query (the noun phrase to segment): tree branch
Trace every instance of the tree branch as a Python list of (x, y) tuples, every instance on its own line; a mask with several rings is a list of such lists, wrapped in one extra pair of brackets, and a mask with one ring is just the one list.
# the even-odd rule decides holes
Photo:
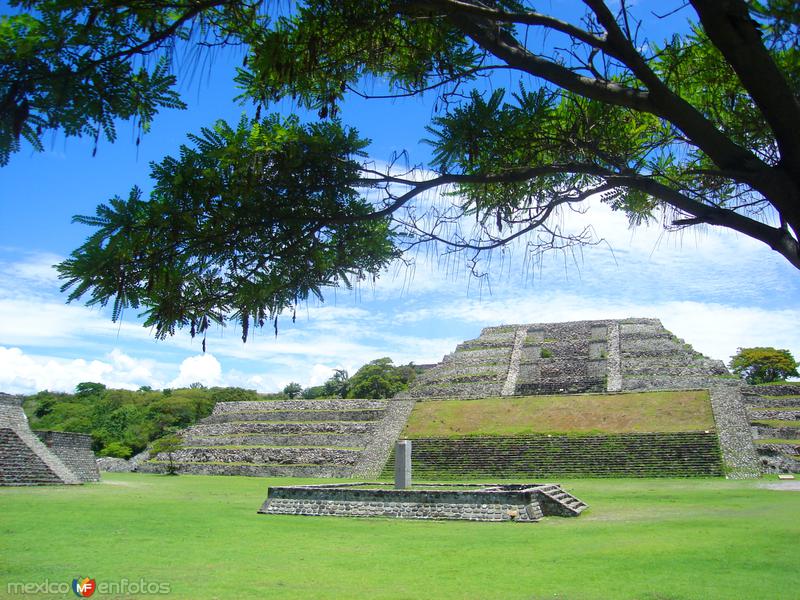
[(486, 6), (458, 0), (428, 0), (426, 4), (438, 7), (448, 14), (468, 14), (486, 18), (496, 22), (535, 26), (539, 26), (553, 30), (558, 31), (600, 50), (606, 51), (608, 47), (605, 38), (599, 37), (590, 32), (575, 26), (569, 23), (535, 11), (528, 11), (521, 13), (513, 13)]
[(798, 136), (798, 125), (800, 121), (800, 102), (764, 45), (758, 25), (751, 17), (746, 3), (741, 0), (691, 0), (706, 33), (731, 66), (763, 114), (776, 139), (786, 171), (800, 181), (800, 140)]
[[(678, 191), (647, 177), (636, 174), (634, 175), (611, 175), (605, 178), (608, 182), (646, 192), (683, 212), (694, 216), (687, 221), (691, 224), (705, 223), (725, 227), (744, 234), (764, 243), (787, 259), (794, 266), (800, 270), (800, 244), (786, 229), (773, 227), (740, 214), (732, 210), (711, 206), (691, 199)], [(683, 224), (678, 219), (677, 224)]]

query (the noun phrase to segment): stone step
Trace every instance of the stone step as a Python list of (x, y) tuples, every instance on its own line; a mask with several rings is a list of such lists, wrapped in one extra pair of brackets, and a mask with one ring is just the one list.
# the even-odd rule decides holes
[[(296, 464), (342, 466), (355, 464), (360, 454), (360, 450), (316, 447), (185, 447), (173, 453), (173, 461), (180, 462), (208, 462), (217, 463)], [(165, 461), (170, 459), (167, 454), (161, 453), (152, 459)]]
[(624, 371), (627, 377), (650, 377), (654, 376), (671, 377), (696, 376), (703, 376), (708, 377), (709, 369), (707, 365), (695, 363), (669, 365), (658, 362), (651, 364), (647, 362), (642, 362), (632, 366), (628, 366)]
[(766, 397), (773, 396), (791, 396), (800, 397), (800, 382), (786, 382), (786, 383), (771, 385), (748, 385), (743, 388), (744, 395), (753, 395)]
[(460, 351), (446, 355), (443, 359), (441, 366), (436, 366), (425, 373), (436, 371), (445, 368), (454, 368), (473, 365), (508, 365), (511, 355), (511, 345), (504, 347), (474, 349), (467, 351)]
[(760, 425), (752, 425), (751, 430), (754, 440), (765, 439), (796, 439), (800, 440), (800, 428), (788, 427), (777, 428)]
[(525, 381), (522, 377), (518, 380), (515, 389), (514, 394), (519, 396), (536, 395), (543, 395), (566, 394), (597, 392), (604, 392), (606, 388), (605, 378), (596, 376), (586, 376), (582, 377), (571, 375), (571, 376), (560, 378), (540, 378), (536, 380)]
[(800, 409), (800, 396), (785, 397), (781, 396), (766, 396), (754, 395), (746, 393), (742, 395), (743, 404), (747, 407), (768, 409), (777, 408), (796, 408)]
[[(248, 463), (181, 462), (183, 463), (175, 463), (176, 471), (183, 474), (249, 476), (258, 477), (292, 477), (315, 478), (348, 478), (353, 468), (327, 465), (287, 464), (278, 465), (269, 463), (262, 464)], [(152, 473), (164, 473), (167, 469), (167, 462), (161, 462), (145, 461), (137, 470), (141, 472)]]
[(308, 400), (293, 399), (295, 400), (222, 402), (216, 403), (212, 414), (242, 413), (268, 411), (304, 411), (308, 410), (315, 411), (322, 410), (343, 411), (369, 409), (385, 409), (389, 400), (355, 399), (330, 399)]
[(694, 375), (681, 377), (678, 382), (674, 377), (651, 376), (643, 377), (623, 377), (623, 390), (628, 391), (640, 390), (669, 389), (697, 389), (708, 388), (709, 382), (714, 380), (708, 376)]
[(489, 367), (477, 365), (450, 369), (439, 369), (430, 371), (420, 376), (415, 382), (419, 385), (437, 385), (443, 382), (458, 383), (469, 383), (499, 380), (504, 382), (507, 376), (508, 368), (508, 364)]
[(381, 419), (385, 413), (385, 409), (328, 410), (322, 409), (318, 410), (269, 410), (249, 412), (229, 412), (213, 414), (200, 421), (204, 424), (211, 423), (220, 423), (237, 421), (263, 421), (270, 422), (293, 421), (297, 422), (326, 421), (375, 421)]
[(778, 454), (791, 455), (800, 455), (800, 441), (796, 444), (760, 442), (756, 442), (756, 449), (759, 454), (770, 455)]
[(333, 434), (250, 434), (203, 436), (188, 432), (183, 435), (184, 445), (201, 447), (206, 446), (226, 446), (230, 445), (245, 446), (307, 446), (364, 448), (367, 442), (367, 436), (363, 435)]
[(422, 397), (445, 398), (476, 398), (500, 396), (504, 382), (500, 381), (486, 382), (461, 383), (441, 385), (441, 384), (415, 386), (402, 395), (405, 397), (416, 398)]
[(280, 434), (284, 435), (293, 434), (323, 434), (358, 435), (371, 434), (376, 422), (340, 421), (296, 422), (289, 421), (279, 422), (235, 421), (216, 423), (206, 423), (193, 426), (186, 430), (185, 435), (209, 436), (245, 434)]
[(787, 409), (777, 410), (776, 408), (750, 407), (747, 410), (749, 416), (751, 420), (778, 420), (797, 421), (800, 425), (800, 407), (793, 409)]

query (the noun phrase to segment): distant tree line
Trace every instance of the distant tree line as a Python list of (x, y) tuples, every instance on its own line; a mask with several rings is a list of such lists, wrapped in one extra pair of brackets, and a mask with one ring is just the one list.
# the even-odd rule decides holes
[(412, 363), (405, 365), (395, 366), (391, 358), (383, 357), (372, 361), (362, 366), (351, 378), (345, 369), (335, 369), (334, 373), (324, 384), (303, 389), (299, 384), (292, 382), (283, 389), (284, 394), (290, 397), (295, 397), (300, 395), (305, 399), (340, 398), (361, 398), (374, 399), (389, 398), (401, 391), (408, 388), (422, 369)]
[(216, 402), (272, 400), (301, 397), (306, 399), (329, 398), (387, 398), (406, 388), (413, 381), (420, 369), (412, 364), (395, 366), (389, 357), (374, 360), (360, 368), (351, 378), (345, 369), (337, 369), (323, 385), (304, 388), (299, 383), (290, 383), (279, 393), (259, 394), (255, 391), (236, 387), (206, 387), (199, 383), (192, 384), (187, 388), (155, 390), (146, 385), (136, 390), (109, 389), (101, 383), (84, 382), (77, 385), (74, 393), (42, 391), (25, 398), (23, 405), (32, 429), (77, 432), (91, 434), (93, 439), (93, 449), (102, 456), (127, 458), (142, 451), (153, 441), (168, 438), (177, 431), (193, 424), (210, 414)]
[(45, 391), (26, 397), (23, 405), (33, 429), (79, 432), (93, 435), (93, 449), (101, 455), (127, 458), (145, 449), (150, 442), (188, 426), (211, 414), (215, 402), (255, 400), (264, 399), (253, 390), (232, 387), (224, 388), (220, 387), (206, 388), (200, 384), (192, 384), (189, 388), (154, 390), (145, 385), (137, 391), (106, 388), (102, 383), (85, 382), (77, 385), (74, 394)]

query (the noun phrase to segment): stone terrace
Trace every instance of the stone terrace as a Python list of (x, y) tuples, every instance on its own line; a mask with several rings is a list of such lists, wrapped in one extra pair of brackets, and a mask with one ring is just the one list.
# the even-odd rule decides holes
[[(278, 401), (217, 403), (211, 416), (182, 432), (183, 447), (173, 455), (179, 471), (187, 473), (268, 476), (327, 477), (373, 476), (379, 473), (411, 409), (411, 402), (379, 400), (288, 400)], [(163, 454), (139, 465), (138, 471), (164, 471), (169, 457)]]
[(666, 329), (658, 319), (630, 318), (619, 320), (591, 320), (570, 322), (511, 325), (484, 328), (478, 338), (462, 343), (440, 363), (420, 376), (412, 387), (401, 395), (406, 398), (473, 398), (520, 395), (550, 395), (659, 390), (708, 389), (727, 475), (732, 478), (757, 476), (758, 468), (747, 417), (742, 405), (738, 379), (732, 377), (722, 362), (705, 357)]
[(491, 396), (609, 392), (632, 390), (708, 388), (710, 378), (730, 376), (723, 363), (703, 356), (664, 328), (658, 319), (627, 319), (623, 320), (600, 320), (485, 327), (478, 338), (462, 343), (440, 363), (420, 376), (415, 384), (401, 397), (414, 398), (474, 398)]
[(767, 472), (776, 473), (800, 473), (800, 383), (780, 385), (746, 386), (744, 390), (744, 400), (750, 421), (752, 434), (761, 467)]

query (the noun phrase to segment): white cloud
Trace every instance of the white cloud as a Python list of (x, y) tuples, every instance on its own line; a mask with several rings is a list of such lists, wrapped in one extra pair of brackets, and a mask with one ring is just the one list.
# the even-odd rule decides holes
[(336, 369), (323, 364), (316, 363), (311, 369), (306, 388), (307, 387), (321, 385), (331, 377), (332, 377)]
[(103, 383), (109, 387), (128, 389), (136, 389), (142, 385), (159, 386), (153, 372), (153, 365), (151, 361), (134, 359), (116, 348), (101, 360), (69, 359), (45, 355), (27, 354), (21, 348), (0, 346), (0, 390), (12, 393), (31, 393), (42, 390), (61, 391), (72, 391), (78, 383), (88, 381)]
[(222, 365), (212, 354), (208, 353), (185, 358), (180, 365), (178, 376), (169, 383), (169, 387), (173, 388), (180, 387), (187, 387), (193, 383), (198, 382), (206, 386), (212, 386), (221, 385), (223, 380), (222, 375)]
[(54, 254), (33, 252), (25, 255), (23, 259), (12, 263), (0, 263), (0, 274), (4, 279), (8, 278), (9, 282), (14, 282), (18, 285), (24, 282), (58, 286), (58, 277), (54, 265), (62, 261), (64, 257)]

